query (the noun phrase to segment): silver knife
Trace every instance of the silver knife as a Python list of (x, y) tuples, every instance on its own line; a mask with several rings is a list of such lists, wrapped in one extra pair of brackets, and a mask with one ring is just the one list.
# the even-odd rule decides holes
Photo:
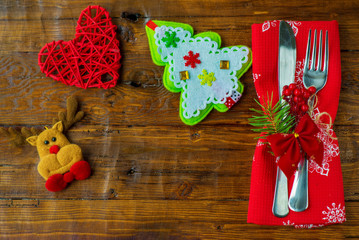
[[(294, 82), (296, 63), (296, 43), (294, 34), (292, 29), (290, 25), (285, 21), (281, 21), (279, 27), (279, 45), (278, 68), (278, 85), (279, 97), (282, 93), (283, 86), (288, 85)], [(279, 217), (283, 217), (287, 216), (289, 212), (288, 203), (288, 183), (287, 178), (283, 172), (277, 166), (277, 176), (272, 211), (275, 216)]]

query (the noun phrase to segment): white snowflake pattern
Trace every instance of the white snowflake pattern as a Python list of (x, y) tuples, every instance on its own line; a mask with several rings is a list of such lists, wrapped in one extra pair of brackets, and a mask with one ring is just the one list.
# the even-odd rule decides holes
[[(254, 83), (256, 83), (256, 82), (261, 76), (261, 74), (259, 73), (252, 73)], [(256, 91), (258, 98), (260, 98), (262, 97), (258, 94), (257, 89)]]
[(295, 77), (295, 81), (296, 83), (301, 85), (302, 82), (303, 84), (303, 78), (304, 64), (304, 60), (305, 62), (304, 58), (303, 61), (297, 61), (296, 64)]
[(294, 35), (297, 36), (298, 32), (298, 28), (299, 27), (296, 27), (301, 25), (301, 22), (297, 21), (285, 21), (292, 27)]
[(265, 146), (265, 143), (261, 140), (263, 139), (259, 139), (256, 146), (257, 147)]
[(317, 228), (322, 227), (325, 225), (323, 224), (316, 225), (314, 224), (302, 224), (300, 225), (295, 225), (295, 228), (300, 229), (306, 229)]
[[(323, 143), (324, 147), (323, 160), (321, 167), (314, 161), (310, 159), (309, 166), (309, 172), (311, 173), (316, 172), (324, 176), (328, 176), (329, 172), (329, 162), (331, 162), (333, 158), (339, 156), (339, 147), (337, 143), (330, 137), (333, 136), (334, 132), (328, 125), (318, 125), (320, 132), (317, 136)], [(303, 79), (304, 59), (301, 61), (296, 61), (295, 82), (299, 88), (303, 88)], [(319, 109), (315, 108), (313, 111), (313, 115), (312, 118), (315, 119), (320, 113)]]
[(306, 229), (317, 228), (322, 227), (325, 225), (323, 224), (317, 224), (319, 225), (311, 224), (300, 224), (298, 225), (293, 222), (290, 221), (292, 220), (287, 220), (289, 221), (283, 221), (283, 225), (286, 226), (293, 226), (297, 229)]
[(277, 20), (272, 20), (274, 21), (265, 21), (262, 26), (262, 32), (264, 32), (268, 30), (271, 26), (273, 27), (277, 26), (276, 25)]
[(290, 221), (290, 220), (286, 221), (283, 221), (283, 225), (286, 226), (294, 226), (295, 224), (295, 223)]
[(339, 203), (337, 207), (335, 203), (332, 203), (332, 207), (328, 206), (327, 207), (328, 211), (324, 211), (321, 213), (325, 216), (321, 219), (326, 220), (327, 225), (328, 224), (333, 223), (344, 223), (342, 222), (346, 221), (345, 212), (345, 206), (341, 207), (341, 203), (340, 205)]
[[(264, 32), (268, 30), (272, 27), (276, 27), (277, 26), (277, 22), (279, 22), (276, 20), (272, 20), (274, 21), (265, 21), (262, 25), (262, 32)], [(299, 27), (296, 27), (301, 25), (301, 22), (295, 21), (285, 21), (292, 27), (294, 35), (297, 36), (298, 32), (298, 28)]]
[(261, 76), (261, 74), (253, 73), (252, 72), (254, 84)]
[[(327, 176), (328, 176), (330, 168), (329, 162), (331, 162), (333, 158), (339, 156), (339, 147), (336, 141), (331, 138), (334, 134), (333, 128), (332, 130), (329, 125), (316, 125), (319, 127), (320, 131), (317, 135), (317, 136), (323, 143), (324, 148), (322, 165), (320, 166), (315, 162), (312, 160), (310, 160), (309, 165), (309, 172), (313, 173), (314, 171), (322, 175)], [(319, 109), (315, 108), (313, 112), (313, 118), (315, 119), (320, 113)]]

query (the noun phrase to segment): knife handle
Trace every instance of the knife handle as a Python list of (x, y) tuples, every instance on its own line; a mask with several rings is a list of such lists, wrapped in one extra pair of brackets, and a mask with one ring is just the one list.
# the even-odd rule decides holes
[(283, 217), (287, 216), (289, 212), (288, 203), (288, 187), (287, 178), (283, 172), (281, 171), (279, 167), (277, 167), (277, 175), (275, 189), (273, 204), (272, 213), (277, 217)]
[(298, 171), (295, 173), (295, 177), (289, 200), (289, 208), (294, 211), (297, 212), (301, 212), (307, 209), (308, 207), (308, 160), (304, 157), (300, 162), (298, 167)]

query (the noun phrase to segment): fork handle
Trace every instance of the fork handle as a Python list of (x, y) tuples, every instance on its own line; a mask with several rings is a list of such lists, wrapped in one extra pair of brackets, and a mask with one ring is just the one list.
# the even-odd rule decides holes
[(289, 212), (288, 203), (288, 187), (287, 178), (283, 172), (281, 171), (279, 167), (277, 167), (277, 175), (275, 188), (273, 204), (272, 213), (277, 217), (283, 217), (287, 216)]
[(298, 167), (298, 171), (295, 173), (295, 177), (292, 188), (289, 200), (289, 207), (292, 211), (299, 212), (305, 211), (308, 207), (308, 161), (305, 156), (300, 162)]

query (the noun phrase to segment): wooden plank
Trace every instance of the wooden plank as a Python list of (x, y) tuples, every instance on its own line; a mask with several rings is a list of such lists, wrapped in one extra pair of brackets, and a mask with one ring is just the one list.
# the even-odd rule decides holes
[[(125, 0), (119, 4), (116, 0), (92, 1), (92, 5), (99, 4), (107, 9), (113, 17), (124, 17), (122, 12), (141, 13), (141, 17), (162, 17), (166, 16), (191, 17), (224, 17), (231, 16), (235, 17), (252, 16), (256, 17), (267, 16), (289, 16), (299, 18), (309, 18), (312, 20), (314, 16), (309, 14), (316, 12), (315, 19), (326, 19), (336, 17), (343, 17), (343, 15), (348, 15), (354, 18), (358, 6), (355, 1), (347, 0), (333, 2), (330, 4), (325, 4), (317, 1), (305, 0), (298, 2), (274, 1), (263, 1), (259, 0), (249, 1), (242, 0), (238, 1), (224, 0), (219, 2), (214, 0), (206, 1), (206, 4), (200, 2), (185, 0), (179, 2), (175, 0), (163, 0), (155, 4), (151, 1)], [(42, 19), (46, 20), (51, 19), (60, 19), (77, 17), (81, 11), (90, 4), (79, 0), (67, 0), (63, 1), (59, 4), (51, 0), (45, 0), (38, 4), (26, 1), (20, 2), (6, 1), (2, 7), (8, 11), (3, 11), (0, 20), (16, 19), (14, 20)]]
[[(334, 225), (318, 229), (294, 231), (292, 227), (276, 226), (260, 226), (246, 223), (247, 201), (198, 201), (182, 200), (164, 201), (106, 200), (89, 201), (85, 200), (68, 201), (64, 200), (40, 200), (35, 207), (15, 207), (10, 200), (6, 206), (0, 206), (0, 231), (5, 239), (62, 239), (74, 236), (83, 239), (112, 239), (116, 238), (127, 239), (252, 239), (268, 239), (268, 237), (277, 239), (297, 239), (300, 235), (300, 239), (331, 239), (358, 238), (359, 234), (355, 227), (359, 225), (359, 218), (354, 213), (359, 211), (359, 202), (350, 202), (346, 204), (348, 222), (340, 225)], [(29, 200), (22, 200), (26, 206)]]
[[(74, 38), (78, 15), (70, 19), (60, 19), (34, 20), (0, 21), (0, 38), (3, 42), (0, 46), (0, 53), (21, 52), (38, 52), (46, 43), (59, 40), (63, 40), (67, 41)], [(272, 15), (260, 18), (251, 15), (239, 17), (196, 17), (195, 19), (183, 17), (176, 17), (156, 18), (162, 20), (182, 22), (192, 25), (195, 33), (210, 31), (214, 31), (221, 35), (222, 41), (222, 46), (228, 46), (241, 44), (251, 46), (251, 25), (254, 23), (261, 23), (269, 19), (273, 19)], [(126, 52), (126, 58), (129, 53), (136, 55), (139, 54), (138, 59), (143, 54), (148, 56), (148, 42), (145, 30), (145, 23), (150, 19), (157, 19), (155, 18), (142, 18), (137, 22), (130, 22), (121, 18), (116, 18), (112, 21), (118, 28), (118, 36), (121, 41), (121, 50)], [(341, 51), (358, 50), (358, 44), (359, 40), (355, 37), (359, 34), (359, 24), (356, 19), (352, 19), (352, 15), (347, 14), (340, 16), (345, 19), (338, 19), (340, 35), (345, 35), (346, 37), (341, 38)], [(325, 20), (332, 20), (327, 18)]]
[[(38, 160), (38, 156), (35, 148), (30, 146), (20, 149), (13, 148), (3, 140), (0, 144), (0, 164), (0, 196), (8, 198), (14, 197), (23, 198), (30, 196), (35, 198), (88, 199), (187, 199), (220, 200), (229, 199), (248, 199), (249, 195), (250, 177), (253, 155), (256, 143), (254, 139), (257, 134), (251, 132), (247, 126), (223, 126), (215, 128), (211, 126), (204, 126), (194, 129), (190, 127), (166, 126), (112, 127), (99, 129), (95, 126), (81, 126), (69, 132), (69, 139), (83, 148), (84, 158), (90, 163), (94, 172), (91, 178), (82, 182), (75, 182), (65, 191), (54, 194), (47, 191), (44, 187), (44, 181), (37, 172), (36, 167)], [(346, 200), (359, 200), (358, 172), (359, 166), (358, 154), (359, 136), (359, 126), (352, 127), (350, 133), (347, 126), (336, 128), (338, 134), (344, 181), (345, 196)], [(27, 186), (26, 182), (32, 182)]]
[[(57, 112), (63, 110), (66, 104), (66, 98), (71, 95), (76, 95), (81, 103), (81, 107), (87, 114), (82, 124), (115, 125), (183, 125), (178, 115), (179, 101), (179, 94), (171, 93), (164, 88), (162, 82), (163, 68), (154, 66), (150, 58), (149, 52), (147, 56), (138, 61), (134, 54), (126, 55), (126, 63), (123, 67), (122, 78), (116, 87), (108, 90), (100, 89), (89, 89), (85, 90), (74, 87), (70, 87), (46, 77), (39, 70), (37, 65), (36, 54), (20, 54), (0, 57), (0, 93), (1, 97), (0, 106), (0, 125), (50, 125), (53, 117), (57, 116)], [(342, 52), (342, 86), (338, 114), (335, 125), (357, 125), (359, 118), (358, 85), (359, 79), (359, 52)], [(214, 110), (201, 124), (217, 125), (221, 124), (237, 124), (246, 125), (251, 114), (249, 108), (257, 107), (253, 100), (256, 96), (250, 69), (241, 79), (245, 86), (244, 95), (236, 105), (226, 113), (220, 113)]]

